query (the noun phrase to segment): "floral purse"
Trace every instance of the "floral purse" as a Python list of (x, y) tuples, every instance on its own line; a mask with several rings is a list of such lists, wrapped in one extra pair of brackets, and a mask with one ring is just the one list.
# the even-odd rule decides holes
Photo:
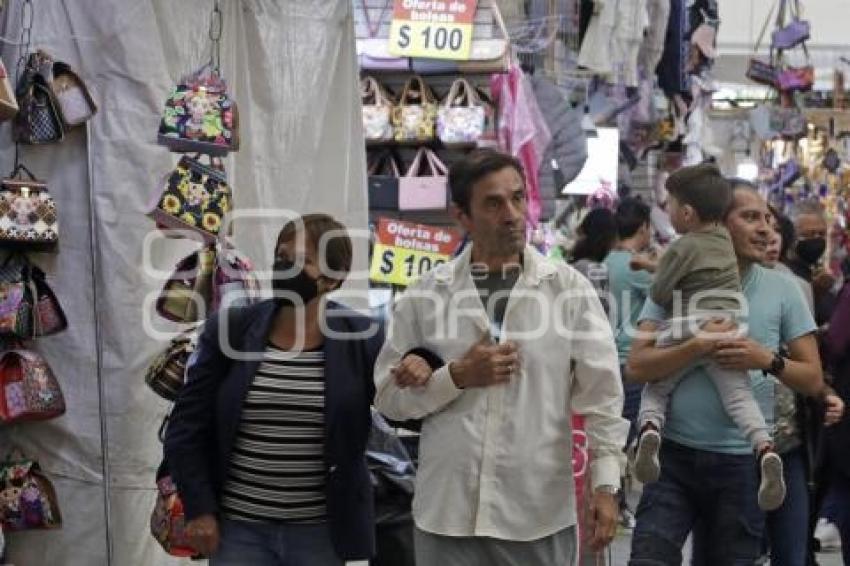
[(222, 156), (239, 149), (238, 115), (236, 103), (230, 98), (226, 91), (226, 84), (217, 71), (206, 65), (196, 72), (182, 78), (179, 85), (175, 88), (167, 99), (158, 134), (158, 142), (175, 152), (201, 152), (216, 156)]
[(232, 209), (231, 191), (220, 159), (210, 157), (210, 165), (205, 165), (199, 161), (200, 154), (194, 158), (184, 155), (173, 172), (166, 177), (161, 195), (149, 214), (161, 228), (173, 230), (188, 230), (198, 233), (207, 243), (212, 243), (219, 237), (224, 216)]
[(393, 107), (393, 102), (390, 96), (374, 77), (367, 76), (362, 79), (361, 84), (362, 117), (365, 140), (370, 141), (393, 141), (393, 129), (390, 119)]
[[(23, 248), (34, 251), (56, 251), (59, 240), (59, 224), (55, 201), (49, 192), (46, 183), (39, 181), (24, 165), (20, 164), (0, 185), (0, 245), (7, 247)], [(28, 175), (29, 179), (23, 178), (23, 171)]]
[(46, 361), (35, 352), (18, 347), (0, 354), (0, 385), (3, 391), (0, 397), (0, 423), (9, 424), (26, 421), (47, 420), (61, 416), (65, 411), (65, 401), (58, 381)]
[(16, 339), (28, 339), (55, 334), (66, 329), (68, 324), (65, 314), (55, 294), (46, 281), (46, 276), (42, 270), (28, 261), (26, 257), (11, 254), (0, 268), (0, 337)]
[(4, 531), (17, 531), (33, 529), (51, 529), (61, 527), (62, 519), (54, 486), (42, 471), (38, 463), (34, 460), (27, 458), (18, 450), (6, 457), (6, 461), (0, 464), (0, 524)]
[(486, 119), (485, 109), (478, 96), (476, 91), (466, 79), (457, 79), (452, 85), (448, 94), (439, 109), (437, 119), (437, 135), (444, 144), (472, 143), (477, 142), (484, 132)]
[(434, 132), (437, 109), (434, 94), (420, 76), (414, 75), (408, 79), (401, 93), (398, 103), (392, 112), (392, 120), (395, 140), (400, 142), (409, 141), (429, 141), (434, 139)]

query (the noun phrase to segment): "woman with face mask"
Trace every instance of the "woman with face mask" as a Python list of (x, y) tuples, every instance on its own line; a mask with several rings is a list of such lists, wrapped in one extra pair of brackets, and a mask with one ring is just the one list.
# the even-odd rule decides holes
[(374, 554), (374, 521), (372, 490), (364, 453), (371, 424), (370, 405), (374, 396), (373, 365), (384, 338), (380, 327), (368, 318), (325, 297), (341, 285), (351, 269), (352, 245), (344, 226), (326, 214), (311, 214), (291, 220), (282, 229), (277, 240), (271, 285), (275, 297), (255, 305), (216, 313), (205, 325), (194, 360), (187, 372), (187, 382), (172, 412), (165, 445), (169, 469), (183, 501), (187, 521), (186, 530), (192, 546), (215, 566), (255, 565), (306, 566), (343, 565), (346, 560), (366, 560)]

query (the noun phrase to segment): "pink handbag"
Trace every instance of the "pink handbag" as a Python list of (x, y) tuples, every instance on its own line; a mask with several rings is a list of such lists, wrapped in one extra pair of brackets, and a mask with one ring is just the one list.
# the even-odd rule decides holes
[[(405, 176), (399, 178), (399, 209), (403, 211), (408, 210), (423, 210), (446, 209), (448, 200), (447, 181), (447, 168), (432, 150), (423, 147), (419, 149)], [(423, 156), (430, 169), (431, 173), (420, 177), (420, 169), (423, 164)]]

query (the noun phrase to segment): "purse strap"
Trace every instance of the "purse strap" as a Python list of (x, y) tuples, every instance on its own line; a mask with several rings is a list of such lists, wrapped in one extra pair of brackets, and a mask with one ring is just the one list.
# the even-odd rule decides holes
[(370, 39), (376, 38), (387, 12), (393, 3), (392, 0), (385, 0), (384, 4), (379, 14), (377, 21), (373, 23), (370, 16), (369, 8), (367, 4), (367, 0), (361, 0), (361, 5), (366, 23)]
[(430, 89), (420, 75), (412, 75), (405, 84), (399, 99), (399, 105), (405, 105), (408, 101), (409, 93), (415, 83), (419, 88), (420, 99), (419, 104), (422, 105), (429, 102), (433, 102), (433, 97), (431, 96)]
[(426, 147), (421, 147), (417, 152), (415, 157), (406, 173), (405, 177), (417, 177), (421, 167), (423, 157), (426, 159), (432, 174), (428, 176), (447, 176), (447, 168), (445, 165), (433, 151)]
[(384, 165), (389, 161), (391, 175), (395, 177), (399, 177), (401, 176), (397, 161), (391, 150), (386, 150), (379, 155), (373, 160), (368, 169), (367, 175), (379, 175), (382, 170)]
[(757, 54), (759, 51), (762, 42), (766, 33), (768, 27), (772, 18), (773, 12), (777, 9), (777, 5), (779, 1), (785, 1), (783, 0), (778, 0), (773, 3), (771, 8), (766, 17), (756, 41), (753, 51), (753, 54)]
[(38, 182), (38, 180), (34, 174), (22, 163), (18, 163), (11, 173), (9, 175), (9, 179), (23, 179), (22, 173), (26, 173), (32, 181)]
[[(459, 78), (453, 82), (445, 101), (446, 107), (459, 106), (463, 106), (464, 99), (467, 107), (473, 107), (477, 105), (478, 99), (476, 91), (465, 78)], [(459, 103), (455, 104), (459, 99)]]

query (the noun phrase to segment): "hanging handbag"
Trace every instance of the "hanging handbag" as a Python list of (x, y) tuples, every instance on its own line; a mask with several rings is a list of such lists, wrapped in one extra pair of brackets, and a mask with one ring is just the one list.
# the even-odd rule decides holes
[[(408, 210), (425, 210), (446, 209), (448, 204), (447, 175), (447, 168), (432, 150), (420, 147), (406, 174), (399, 179), (399, 209), (403, 211)], [(420, 169), (426, 162), (430, 170), (430, 175), (420, 175)]]
[(11, 84), (6, 67), (0, 58), (0, 122), (10, 120), (16, 116), (19, 110), (14, 90)]
[(746, 77), (754, 82), (768, 86), (775, 87), (779, 70), (776, 65), (774, 59), (774, 53), (771, 48), (769, 59), (766, 61), (757, 57), (761, 45), (774, 11), (778, 6), (774, 3), (765, 20), (753, 49), (753, 53), (749, 60)]
[(395, 211), (399, 210), (399, 183), (400, 173), (396, 159), (391, 151), (384, 151), (368, 167), (368, 205), (370, 210), (386, 210)]
[(810, 65), (799, 67), (788, 66), (779, 72), (776, 79), (776, 87), (783, 92), (808, 91), (812, 89), (814, 84), (814, 67)]
[(362, 119), (365, 138), (368, 141), (391, 141), (393, 137), (393, 130), (390, 118), (393, 106), (392, 100), (387, 92), (377, 81), (374, 77), (369, 76), (362, 78), (361, 85)]
[(216, 265), (213, 277), (212, 298), (210, 305), (211, 313), (223, 308), (247, 306), (255, 303), (259, 299), (260, 287), (259, 282), (253, 271), (253, 264), (248, 258), (232, 246), (221, 243), (216, 248)]
[(66, 128), (70, 128), (81, 125), (93, 117), (97, 111), (97, 107), (86, 84), (72, 68), (66, 63), (56, 61), (53, 65), (53, 79), (50, 85), (60, 111), (61, 117)]
[(42, 144), (60, 142), (64, 137), (64, 129), (59, 109), (50, 87), (53, 61), (45, 52), (39, 51), (30, 55), (16, 89), (16, 95), (19, 111), (14, 121), (13, 136), (16, 142), (26, 144)]
[[(35, 251), (56, 251), (58, 244), (59, 225), (55, 202), (49, 192), (45, 183), (40, 181), (23, 165), (19, 165), (8, 177), (0, 182), (0, 246), (20, 248)], [(29, 180), (23, 179), (23, 172), (29, 176)]]
[(175, 88), (167, 99), (158, 134), (158, 142), (175, 152), (200, 152), (215, 156), (222, 156), (239, 148), (238, 118), (237, 106), (226, 92), (226, 84), (217, 71), (206, 65), (198, 71), (182, 78), (179, 85)]
[(188, 361), (197, 346), (197, 328), (187, 332), (183, 333), (173, 339), (165, 350), (156, 357), (150, 365), (145, 376), (145, 381), (150, 388), (161, 397), (169, 401), (176, 401), (180, 390), (185, 382), (185, 373)]
[(156, 473), (157, 495), (155, 504), (151, 514), (150, 523), (151, 534), (169, 555), (186, 558), (203, 558), (191, 546), (186, 528), (186, 519), (182, 501), (168, 470), (167, 462), (163, 460)]
[(43, 472), (36, 461), (26, 457), (17, 449), (14, 453), (7, 455), (6, 461), (0, 464), (0, 524), (4, 531), (17, 531), (35, 529), (51, 529), (61, 527), (62, 521), (55, 489), (52, 483)]
[(55, 334), (67, 328), (67, 318), (54, 292), (47, 283), (44, 272), (24, 258), (12, 254), (0, 268), (0, 337), (9, 337), (15, 339), (28, 339)]
[(801, 110), (795, 107), (783, 107), (775, 106), (770, 108), (770, 122), (769, 129), (776, 132), (781, 136), (788, 139), (798, 139), (802, 137), (806, 134), (807, 122)]
[(33, 337), (41, 337), (53, 335), (63, 331), (68, 327), (67, 317), (56, 295), (47, 282), (44, 272), (37, 266), (29, 264), (27, 270), (27, 278), (29, 286), (34, 294), (33, 319)]
[(398, 102), (392, 113), (392, 118), (395, 141), (431, 141), (434, 137), (434, 129), (436, 114), (436, 105), (434, 96), (430, 88), (420, 76), (414, 75), (405, 83)]
[(211, 246), (201, 249), (183, 258), (177, 265), (174, 272), (165, 285), (156, 303), (156, 311), (163, 317), (174, 322), (185, 323), (198, 322), (208, 317), (207, 309), (212, 299), (213, 289), (213, 277), (215, 269), (215, 248)]
[[(771, 48), (778, 50), (786, 50), (791, 49), (810, 39), (810, 25), (808, 21), (800, 19), (800, 9), (798, 0), (790, 0), (790, 6), (791, 22), (786, 25), (778, 25), (772, 33)], [(786, 5), (786, 0), (781, 0), (780, 17), (783, 21)]]
[(4, 424), (12, 424), (17, 422), (47, 420), (60, 416), (65, 413), (65, 401), (59, 384), (49, 365), (40, 355), (32, 351), (19, 347), (3, 352), (0, 356), (0, 382), (3, 392), (0, 402), (0, 421)]
[(200, 155), (193, 157), (183, 155), (173, 172), (166, 177), (158, 201), (149, 214), (161, 228), (180, 230), (190, 230), (198, 233), (207, 243), (212, 243), (219, 237), (224, 216), (232, 209), (231, 191), (220, 159), (208, 156), (210, 160), (210, 165), (204, 165), (199, 161)]
[(454, 81), (448, 94), (438, 110), (437, 125), (437, 134), (440, 140), (445, 144), (474, 143), (481, 139), (485, 126), (485, 109), (477, 95), (476, 91), (467, 80), (462, 78)]

